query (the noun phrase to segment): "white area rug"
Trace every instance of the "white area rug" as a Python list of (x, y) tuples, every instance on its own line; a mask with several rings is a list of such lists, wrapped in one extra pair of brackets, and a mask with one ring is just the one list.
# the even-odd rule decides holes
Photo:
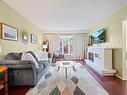
[(49, 70), (40, 80), (37, 85), (38, 86), (36, 86), (27, 92), (26, 95), (109, 95), (107, 91), (95, 80), (83, 66), (79, 63), (75, 63), (75, 70), (74, 72), (73, 68), (69, 68), (67, 74), (68, 72), (68, 76), (66, 80), (65, 75), (65, 70), (64, 68), (60, 68), (58, 72), (58, 67), (56, 66), (51, 66)]

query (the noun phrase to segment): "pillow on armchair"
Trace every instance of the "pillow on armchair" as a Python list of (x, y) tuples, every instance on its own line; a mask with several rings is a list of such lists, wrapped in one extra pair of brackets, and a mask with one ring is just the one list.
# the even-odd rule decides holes
[(61, 50), (56, 50), (56, 52), (55, 50), (53, 54), (55, 55), (52, 55), (56, 58), (64, 58), (64, 54), (62, 54)]

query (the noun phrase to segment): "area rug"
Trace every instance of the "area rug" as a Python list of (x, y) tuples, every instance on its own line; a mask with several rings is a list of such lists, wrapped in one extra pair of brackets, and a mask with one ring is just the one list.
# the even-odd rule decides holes
[(109, 95), (107, 91), (95, 80), (83, 66), (79, 63), (74, 63), (75, 70), (72, 69), (74, 68), (69, 68), (67, 74), (67, 80), (65, 77), (65, 68), (60, 68), (58, 72), (58, 66), (51, 66), (48, 72), (43, 76), (42, 77), (36, 86), (27, 92), (26, 95)]

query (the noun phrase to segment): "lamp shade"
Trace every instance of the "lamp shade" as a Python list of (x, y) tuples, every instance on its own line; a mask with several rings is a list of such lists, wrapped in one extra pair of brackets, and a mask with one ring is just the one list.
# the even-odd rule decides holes
[(47, 49), (48, 48), (46, 44), (43, 44), (43, 49)]

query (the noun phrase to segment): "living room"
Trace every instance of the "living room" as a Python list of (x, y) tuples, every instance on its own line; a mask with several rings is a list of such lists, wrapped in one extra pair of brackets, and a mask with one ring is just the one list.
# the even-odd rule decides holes
[(72, 1), (72, 0), (67, 1), (67, 0), (44, 1), (40, 0), (37, 1), (33, 0), (1, 0), (0, 3), (0, 64), (0, 95), (127, 95), (127, 65), (126, 61), (127, 41), (127, 0), (118, 0), (116, 1), (112, 0), (108, 1), (102, 0), (96, 0), (95, 2), (87, 0)]

